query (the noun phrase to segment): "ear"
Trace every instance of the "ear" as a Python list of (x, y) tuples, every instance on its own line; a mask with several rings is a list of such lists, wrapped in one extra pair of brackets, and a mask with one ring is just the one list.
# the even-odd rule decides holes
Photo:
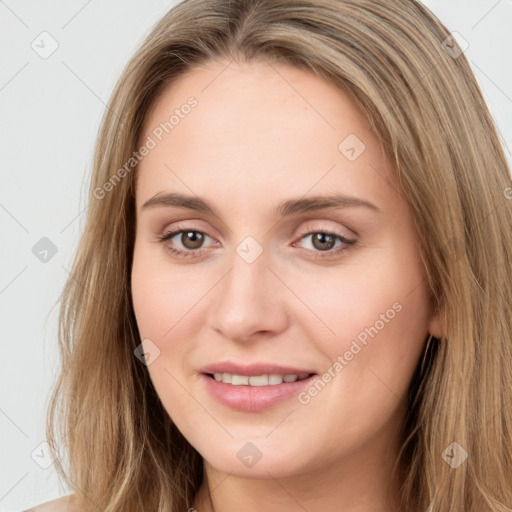
[(442, 311), (438, 309), (435, 309), (431, 316), (429, 320), (428, 327), (428, 332), (433, 336), (438, 339), (446, 337), (447, 334), (446, 329), (446, 322)]

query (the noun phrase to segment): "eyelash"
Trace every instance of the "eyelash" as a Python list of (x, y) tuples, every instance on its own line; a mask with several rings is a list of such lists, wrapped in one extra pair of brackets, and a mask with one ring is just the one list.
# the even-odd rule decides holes
[[(300, 240), (310, 235), (319, 234), (330, 235), (340, 240), (345, 245), (324, 251), (312, 250), (306, 249), (307, 251), (317, 253), (312, 257), (319, 258), (331, 258), (344, 251), (350, 250), (356, 242), (356, 240), (351, 240), (337, 233), (327, 230), (319, 230), (315, 231), (308, 231), (300, 236)], [(186, 232), (200, 233), (209, 236), (202, 231), (196, 229), (183, 228), (157, 236), (159, 243), (164, 243), (173, 238), (177, 235)], [(180, 257), (193, 257), (197, 255), (197, 252), (201, 253), (204, 249), (187, 250), (183, 250), (172, 247), (166, 247), (166, 250), (173, 255)]]

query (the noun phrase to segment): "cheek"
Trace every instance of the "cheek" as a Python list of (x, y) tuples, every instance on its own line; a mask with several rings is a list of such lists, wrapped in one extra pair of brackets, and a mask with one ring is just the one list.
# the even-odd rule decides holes
[(330, 274), (318, 275), (316, 279), (304, 276), (295, 280), (295, 291), (305, 302), (314, 315), (308, 315), (296, 320), (308, 333), (306, 338), (314, 340), (324, 357), (325, 371), (335, 375), (335, 380), (326, 375), (326, 380), (338, 382), (331, 387), (345, 393), (353, 393), (361, 399), (365, 396), (369, 402), (376, 401), (371, 397), (388, 395), (393, 400), (393, 393), (400, 396), (406, 391), (420, 355), (427, 333), (429, 308), (427, 282), (422, 261), (414, 246), (409, 249), (396, 243), (396, 248), (380, 251), (377, 258), (375, 253), (372, 260), (334, 269)]
[(158, 252), (151, 247), (136, 244), (134, 255), (131, 278), (133, 304), (137, 325), (141, 340), (150, 340), (148, 347), (159, 354), (148, 367), (149, 375), (164, 406), (173, 418), (180, 418), (183, 423), (189, 416), (184, 412), (190, 410), (190, 395), (187, 391), (197, 378), (196, 368), (192, 363), (192, 355), (200, 329), (204, 326), (208, 291), (213, 287), (218, 278), (217, 273), (202, 271), (200, 265), (190, 265), (179, 268), (170, 264), (164, 251)]
[(207, 286), (206, 280), (207, 276), (202, 274), (197, 265), (191, 265), (180, 270), (171, 267), (164, 251), (155, 251), (155, 247), (148, 247), (136, 243), (132, 268), (131, 281), (133, 303), (136, 318), (141, 338), (148, 337), (160, 341), (174, 337), (174, 333), (183, 329), (200, 308), (199, 298), (206, 292)]
[[(145, 351), (153, 354), (152, 361), (147, 368), (149, 375), (165, 409), (174, 420), (178, 419), (181, 428), (188, 429), (189, 415), (182, 413), (190, 409), (190, 396), (183, 385), (185, 381), (183, 361), (187, 359), (188, 342), (185, 341), (194, 335), (185, 331), (195, 310), (192, 306), (197, 302), (198, 294), (197, 288), (189, 278), (184, 279), (183, 275), (170, 272), (168, 267), (162, 259), (158, 258), (146, 248), (136, 245), (135, 247), (131, 278), (132, 297), (137, 326)], [(178, 343), (183, 339), (186, 343)]]

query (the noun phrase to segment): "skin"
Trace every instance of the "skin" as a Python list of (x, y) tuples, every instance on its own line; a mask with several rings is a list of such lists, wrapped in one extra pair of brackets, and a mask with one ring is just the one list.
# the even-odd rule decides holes
[[(257, 511), (265, 501), (265, 510), (396, 511), (396, 482), (390, 482), (391, 465), (397, 452), (406, 406), (405, 394), (429, 333), (441, 337), (441, 325), (428, 299), (428, 284), (411, 211), (399, 193), (398, 183), (367, 120), (350, 98), (335, 86), (307, 72), (282, 64), (213, 61), (189, 71), (165, 90), (146, 116), (141, 141), (193, 95), (199, 103), (139, 164), (136, 191), (137, 226), (132, 273), (133, 302), (141, 339), (149, 339), (161, 352), (147, 368), (168, 415), (205, 460), (203, 484), (193, 506), (200, 511)], [(296, 397), (260, 412), (236, 411), (218, 403), (207, 392), (197, 371), (204, 365), (219, 361), (266, 362), (309, 368), (322, 376), (366, 327), (372, 326), (397, 302), (402, 308), (307, 405), (302, 405)], [(282, 200), (334, 193), (351, 195), (372, 202), (380, 211), (359, 207), (328, 209), (279, 217), (273, 210)], [(216, 215), (172, 206), (142, 207), (146, 200), (169, 191), (202, 197), (215, 208)], [(352, 162), (337, 147), (351, 133), (365, 144), (365, 150)], [(329, 230), (357, 242), (335, 254), (342, 242), (336, 238), (326, 250), (311, 234)], [(236, 253), (237, 246), (250, 235), (264, 251), (250, 264)], [(248, 441), (256, 445), (263, 456), (254, 466), (246, 467), (236, 454)], [(181, 233), (164, 243), (157, 237), (178, 228), (195, 230), (205, 234), (203, 243), (195, 246)], [(186, 258), (169, 254), (169, 246), (191, 252), (196, 254)]]

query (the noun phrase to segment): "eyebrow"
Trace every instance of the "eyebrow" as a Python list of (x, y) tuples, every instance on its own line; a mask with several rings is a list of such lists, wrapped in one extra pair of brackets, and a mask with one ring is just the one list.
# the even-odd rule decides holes
[[(275, 214), (282, 217), (300, 213), (326, 209), (356, 207), (364, 207), (372, 210), (378, 213), (383, 213), (377, 206), (366, 200), (352, 196), (340, 194), (323, 195), (311, 196), (307, 198), (297, 198), (289, 199), (279, 204), (275, 210)], [(213, 208), (208, 202), (197, 196), (189, 196), (178, 193), (159, 193), (147, 200), (142, 206), (142, 210), (158, 207), (176, 207), (188, 209), (218, 216), (217, 212)]]

